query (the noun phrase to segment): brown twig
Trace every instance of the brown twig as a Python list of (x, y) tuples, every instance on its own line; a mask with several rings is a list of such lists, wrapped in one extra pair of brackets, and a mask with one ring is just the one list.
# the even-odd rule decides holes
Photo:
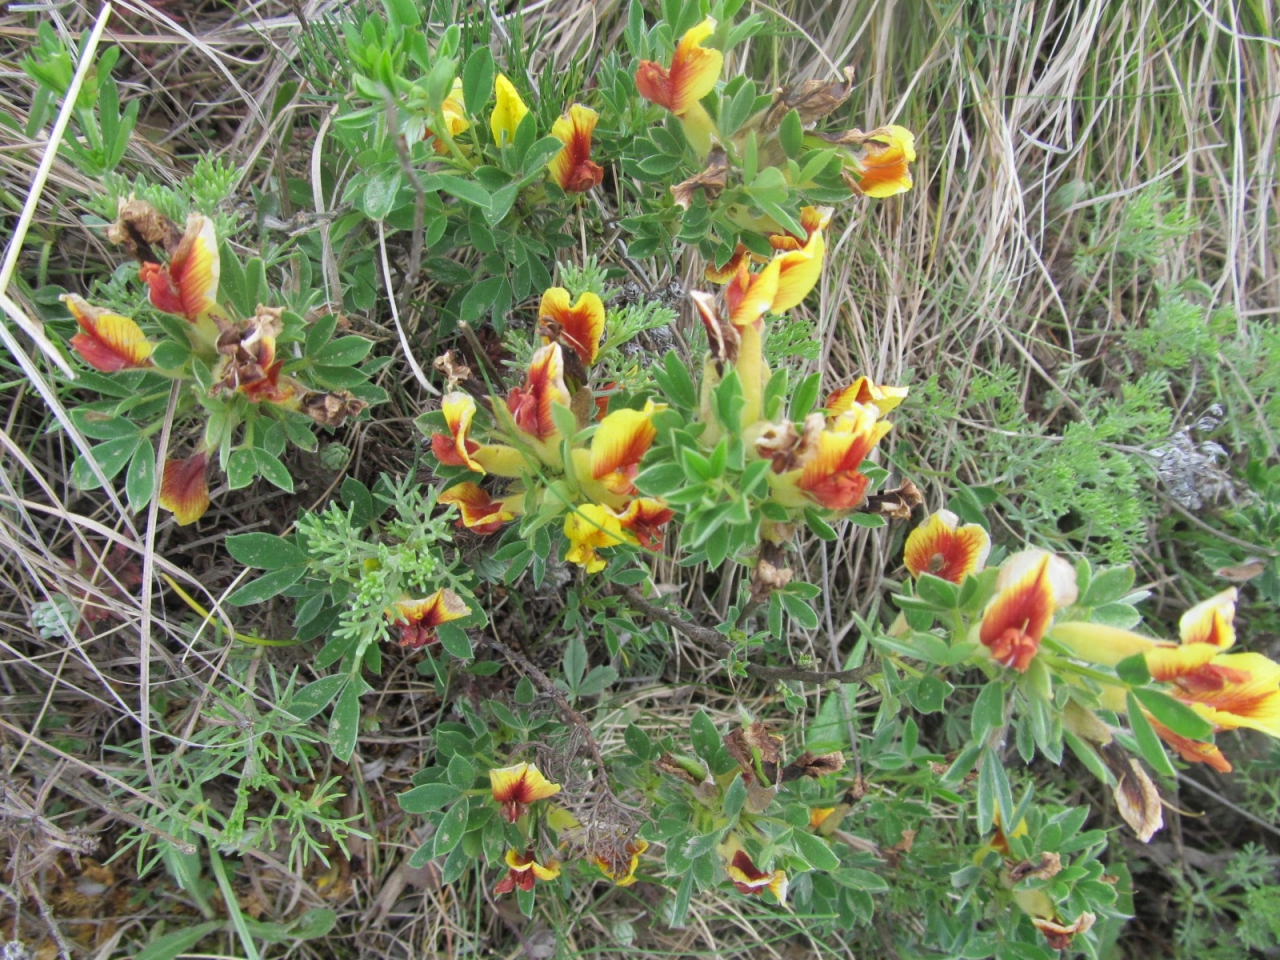
[[(621, 593), (634, 607), (647, 616), (680, 631), (696, 642), (710, 647), (718, 654), (727, 657), (735, 650), (734, 645), (728, 641), (716, 630), (695, 624), (683, 618), (679, 612), (658, 606), (645, 598), (633, 587), (625, 586), (620, 588)], [(870, 663), (854, 669), (831, 671), (811, 670), (795, 667), (772, 666), (747, 662), (746, 671), (749, 676), (768, 681), (790, 680), (823, 684), (832, 681), (847, 683), (860, 682), (876, 670)]]
[(582, 732), (596, 766), (596, 772), (605, 791), (612, 794), (602, 754), (585, 718), (569, 704), (563, 693), (542, 670), (521, 654), (494, 637), (486, 637), (485, 641), (490, 647), (510, 660), (548, 697), (555, 703), (564, 719)]

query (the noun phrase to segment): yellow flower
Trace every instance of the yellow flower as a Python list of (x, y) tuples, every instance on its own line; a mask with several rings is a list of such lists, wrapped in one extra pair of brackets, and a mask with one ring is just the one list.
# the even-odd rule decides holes
[(589, 503), (578, 506), (565, 517), (564, 534), (572, 545), (565, 558), (569, 561), (584, 567), (588, 573), (597, 573), (607, 565), (607, 561), (596, 554), (596, 548), (615, 546), (625, 542), (619, 518), (607, 508), (596, 504)]
[(515, 87), (504, 74), (498, 74), (495, 80), (495, 91), (496, 103), (490, 119), (490, 127), (495, 143), (502, 145), (505, 137), (506, 142), (513, 142), (519, 125), (529, 110), (520, 97)]

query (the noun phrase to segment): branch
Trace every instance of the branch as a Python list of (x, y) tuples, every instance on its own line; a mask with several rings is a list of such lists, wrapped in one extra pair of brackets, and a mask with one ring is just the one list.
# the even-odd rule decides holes
[(582, 732), (596, 766), (596, 773), (605, 791), (612, 794), (603, 758), (598, 745), (585, 718), (569, 704), (563, 693), (543, 671), (521, 654), (494, 637), (485, 637), (484, 642), (514, 663), (541, 691), (555, 703), (564, 719)]
[[(734, 645), (729, 642), (716, 630), (698, 625), (684, 619), (678, 612), (658, 606), (643, 597), (634, 587), (626, 586), (620, 588), (622, 595), (637, 609), (651, 619), (661, 622), (683, 633), (693, 641), (712, 648), (718, 654), (727, 657), (735, 650)], [(812, 670), (795, 667), (773, 666), (747, 662), (746, 671), (749, 676), (768, 681), (790, 680), (822, 684), (831, 681), (846, 683), (861, 682), (875, 671), (875, 666), (867, 664), (855, 669), (832, 671)]]

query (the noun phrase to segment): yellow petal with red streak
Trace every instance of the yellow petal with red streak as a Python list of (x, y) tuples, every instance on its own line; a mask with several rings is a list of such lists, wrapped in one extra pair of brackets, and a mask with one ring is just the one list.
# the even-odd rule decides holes
[(592, 478), (603, 481), (613, 492), (624, 493), (631, 490), (631, 482), (642, 459), (658, 434), (652, 423), (653, 414), (666, 407), (648, 400), (643, 410), (624, 409), (608, 414), (601, 422), (591, 442), (590, 470)]
[(958, 526), (958, 517), (948, 510), (938, 510), (924, 523), (916, 527), (908, 537), (904, 549), (904, 563), (914, 577), (928, 573), (959, 584), (968, 576), (981, 570), (990, 551), (990, 539), (986, 529), (976, 524)]
[(683, 115), (714, 89), (723, 65), (723, 52), (700, 45), (715, 31), (716, 21), (709, 17), (683, 35), (677, 45), (670, 69), (650, 61), (641, 61), (635, 80), (637, 88), (641, 95), (652, 102), (662, 106), (678, 116)]
[(820, 278), (825, 252), (825, 241), (823, 232), (819, 230), (813, 233), (803, 248), (778, 256), (779, 271), (777, 288), (770, 307), (771, 312), (780, 313), (790, 309), (804, 300)]
[(593, 132), (598, 119), (597, 112), (581, 104), (573, 104), (567, 113), (556, 120), (550, 133), (565, 145), (552, 159), (548, 165), (549, 171), (559, 186), (567, 192), (584, 192), (598, 185), (603, 178), (603, 169), (590, 159)]
[(1180, 690), (1177, 695), (1215, 726), (1226, 729), (1246, 727), (1280, 738), (1280, 666), (1260, 653), (1220, 654), (1209, 665), (1223, 679), (1216, 689), (1197, 688)]
[(110, 373), (125, 369), (138, 368), (151, 366), (150, 356), (153, 345), (147, 341), (138, 325), (130, 318), (94, 307), (73, 293), (61, 297), (83, 331), (71, 338), (71, 345), (87, 363), (99, 371)]
[(828, 397), (825, 405), (832, 416), (839, 416), (847, 411), (852, 403), (874, 404), (882, 415), (887, 414), (899, 405), (909, 395), (909, 388), (878, 385), (863, 375), (848, 386), (832, 392)]
[(200, 518), (206, 511), (210, 503), (207, 479), (207, 453), (201, 452), (190, 458), (179, 460), (166, 460), (162, 475), (159, 502), (160, 506), (173, 512), (179, 525), (185, 526)]
[(443, 492), (436, 499), (439, 504), (457, 506), (461, 515), (460, 523), (475, 532), (484, 535), (496, 532), (501, 526), (515, 517), (506, 500), (493, 500), (488, 493), (477, 485), (469, 481), (454, 486)]
[(1235, 632), (1233, 623), (1238, 592), (1237, 588), (1232, 587), (1200, 603), (1186, 611), (1180, 619), (1180, 636), (1183, 644), (1203, 643), (1210, 644), (1221, 650), (1229, 649), (1235, 643)]
[[(605, 328), (605, 308), (599, 296), (591, 292), (581, 294), (577, 302), (571, 305), (569, 292), (565, 288), (556, 287), (546, 290), (541, 300), (539, 318), (553, 320), (563, 328), (563, 341), (573, 348), (587, 367), (596, 361)], [(552, 340), (543, 336), (543, 344), (550, 344)]]

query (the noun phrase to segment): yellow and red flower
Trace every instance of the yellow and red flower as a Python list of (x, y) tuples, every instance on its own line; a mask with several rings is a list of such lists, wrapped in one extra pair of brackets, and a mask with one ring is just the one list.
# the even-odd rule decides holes
[(213, 222), (202, 214), (194, 213), (189, 216), (184, 235), (166, 265), (150, 262), (143, 263), (138, 276), (150, 289), (150, 301), (159, 310), (182, 317), (194, 323), (208, 316), (216, 309), (220, 270), (219, 256)]
[(92, 306), (77, 295), (69, 294), (60, 297), (79, 325), (82, 332), (72, 337), (70, 344), (83, 359), (97, 370), (107, 373), (152, 366), (151, 356), (152, 344), (148, 342), (136, 322), (130, 318)]
[(396, 601), (387, 613), (389, 621), (400, 629), (399, 645), (407, 649), (417, 649), (438, 641), (436, 629), (442, 624), (465, 617), (471, 612), (464, 600), (450, 589), (442, 588), (427, 598)]
[(837, 511), (855, 509), (863, 503), (869, 479), (857, 470), (871, 451), (892, 427), (890, 423), (878, 421), (879, 412), (875, 406), (856, 404), (819, 434), (815, 450), (801, 469), (797, 487), (807, 497), (824, 508)]
[(555, 287), (544, 292), (540, 305), (539, 317), (545, 324), (549, 321), (557, 325), (553, 330), (558, 336), (543, 336), (544, 345), (559, 342), (571, 347), (581, 359), (584, 366), (588, 367), (596, 361), (605, 328), (605, 308), (599, 296), (591, 292), (583, 292), (571, 306), (569, 293), (565, 288)]
[(616, 887), (628, 887), (636, 882), (636, 873), (641, 855), (648, 849), (649, 844), (640, 838), (626, 842), (616, 860), (593, 854), (589, 859), (599, 868), (606, 878), (613, 881)]
[(914, 134), (905, 128), (895, 125), (887, 125), (867, 133), (862, 153), (854, 162), (857, 189), (866, 196), (877, 198), (885, 198), (910, 190), (914, 184), (909, 164), (915, 161)]
[[(470, 126), (463, 96), (463, 83), (461, 78), (455, 78), (450, 93), (443, 102), (441, 113), (450, 138), (456, 137), (466, 131)], [(431, 127), (426, 127), (425, 134), (434, 138), (432, 144), (433, 148), (437, 154), (449, 154), (449, 147)]]
[(714, 261), (709, 261), (704, 270), (704, 278), (710, 282), (723, 285), (727, 283), (737, 275), (742, 265), (751, 261), (753, 256), (746, 246), (739, 243), (731, 257), (723, 266), (717, 267)]
[(208, 457), (206, 451), (201, 451), (189, 458), (177, 460), (166, 460), (162, 472), (159, 501), (160, 506), (172, 512), (179, 525), (185, 526), (200, 518), (206, 511), (210, 503), (207, 476)]
[(958, 525), (958, 517), (950, 511), (938, 510), (924, 523), (916, 527), (908, 537), (904, 549), (904, 564), (915, 578), (927, 573), (958, 584), (967, 577), (981, 570), (990, 551), (990, 539), (986, 530), (978, 524)]
[(487, 492), (473, 482), (463, 482), (444, 491), (437, 498), (438, 504), (458, 506), (460, 515), (457, 525), (465, 527), (475, 533), (485, 535), (494, 533), (522, 512), (523, 493), (513, 494), (505, 498), (494, 500)]
[(586, 192), (599, 184), (603, 178), (603, 169), (590, 159), (593, 132), (598, 120), (598, 114), (590, 108), (580, 104), (573, 104), (568, 111), (554, 122), (550, 133), (564, 144), (564, 148), (551, 159), (548, 169), (562, 190), (572, 193)]
[(725, 867), (727, 873), (734, 886), (739, 892), (750, 895), (759, 895), (766, 889), (773, 893), (779, 903), (785, 903), (788, 881), (784, 870), (779, 869), (769, 872), (758, 870), (745, 850), (738, 849)]
[(509, 767), (489, 770), (493, 799), (500, 804), (502, 816), (510, 823), (516, 823), (528, 805), (555, 795), (560, 791), (561, 787), (545, 778), (533, 763), (522, 762)]
[(558, 403), (568, 407), (570, 396), (564, 381), (564, 360), (560, 343), (551, 343), (538, 349), (532, 357), (523, 387), (513, 388), (507, 400), (507, 407), (519, 429), (535, 440), (546, 441), (557, 435), (557, 430), (551, 410), (552, 403)]
[(1011, 556), (1001, 568), (997, 581), (997, 594), (986, 609), (979, 627), (979, 640), (988, 648), (993, 659), (1002, 665), (1020, 672), (1027, 670), (1056, 612), (1074, 603), (1077, 596), (1074, 568), (1063, 559), (1042, 550), (1030, 549)]
[(665, 408), (666, 404), (656, 404), (650, 399), (642, 410), (622, 409), (606, 415), (600, 423), (592, 440), (590, 448), (589, 470), (592, 479), (602, 484), (608, 492), (620, 495), (629, 495), (635, 492), (633, 482), (641, 462), (658, 434), (652, 423), (654, 414)]
[(631, 535), (642, 548), (652, 550), (662, 549), (663, 535), (660, 528), (674, 517), (675, 512), (661, 501), (652, 498), (638, 497), (629, 502), (624, 510), (618, 515), (619, 523), (623, 531)]
[(537, 862), (531, 847), (523, 855), (512, 849), (508, 850), (505, 856), (505, 861), (509, 869), (507, 874), (494, 888), (495, 895), (507, 894), (517, 889), (528, 892), (533, 889), (537, 881), (552, 881), (560, 875), (559, 862), (553, 858), (544, 865)]
[(774, 313), (781, 313), (801, 303), (816, 284), (821, 274), (825, 252), (825, 237), (822, 229), (815, 229), (801, 248), (785, 252), (776, 258), (779, 265), (778, 286), (769, 310)]
[(494, 142), (501, 146), (505, 142), (510, 143), (514, 141), (519, 125), (529, 111), (515, 87), (504, 74), (499, 73), (495, 79), (495, 106), (490, 119), (490, 127)]
[(805, 206), (800, 209), (800, 225), (806, 231), (803, 238), (787, 232), (770, 234), (768, 238), (773, 249), (780, 251), (793, 251), (803, 248), (816, 231), (824, 230), (829, 224), (834, 208)]
[(684, 116), (704, 97), (713, 90), (721, 72), (724, 58), (722, 51), (700, 45), (715, 31), (716, 21), (709, 17), (683, 35), (677, 45), (669, 68), (652, 61), (641, 61), (635, 79), (637, 90), (644, 98), (667, 109), (677, 116)]
[(832, 417), (844, 414), (854, 402), (862, 404), (874, 404), (882, 415), (886, 415), (898, 406), (909, 394), (909, 388), (875, 384), (870, 378), (863, 376), (856, 379), (852, 384), (832, 392), (827, 398), (825, 406)]
[(476, 411), (476, 402), (470, 395), (460, 391), (451, 391), (442, 398), (441, 407), (450, 435), (436, 433), (431, 436), (432, 452), (442, 464), (452, 466), (465, 466), (474, 471), (482, 474), (487, 471), (472, 457), (480, 448), (479, 444), (469, 438), (469, 434)]
[(568, 561), (580, 565), (589, 573), (599, 572), (607, 565), (607, 561), (596, 553), (596, 549), (616, 546), (626, 542), (618, 516), (607, 507), (592, 503), (576, 505), (565, 517), (564, 534), (571, 546), (565, 557)]

